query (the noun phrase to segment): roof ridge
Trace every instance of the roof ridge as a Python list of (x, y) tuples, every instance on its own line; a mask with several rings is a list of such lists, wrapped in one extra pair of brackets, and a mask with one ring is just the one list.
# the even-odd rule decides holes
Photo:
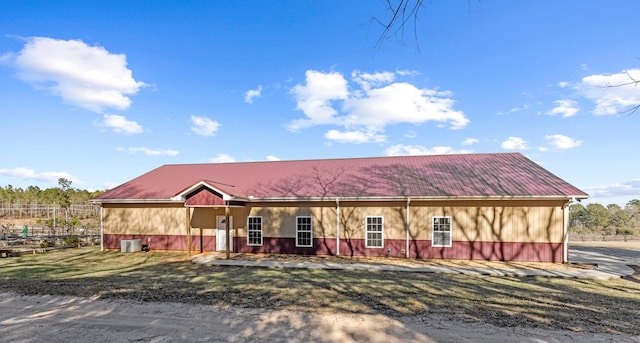
[(165, 164), (161, 166), (186, 166), (203, 165), (246, 164), (261, 163), (259, 164), (268, 163), (307, 162), (322, 161), (360, 160), (375, 160), (384, 159), (426, 157), (460, 156), (505, 155), (518, 155), (525, 156), (519, 152), (486, 152), (482, 153), (465, 153), (443, 154), (430, 154), (408, 155), (377, 156), (346, 157), (328, 158), (290, 159), (292, 160), (269, 160), (247, 161), (223, 162), (210, 162)]

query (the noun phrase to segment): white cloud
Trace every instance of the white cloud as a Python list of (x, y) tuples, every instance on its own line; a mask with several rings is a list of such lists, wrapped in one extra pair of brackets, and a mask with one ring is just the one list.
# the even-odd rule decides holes
[(354, 81), (361, 85), (362, 89), (369, 90), (373, 86), (378, 86), (393, 82), (395, 78), (395, 74), (391, 72), (379, 72), (371, 74), (369, 73), (363, 73), (357, 70), (352, 72), (352, 77)]
[(83, 184), (78, 179), (66, 172), (44, 171), (46, 172), (36, 172), (32, 169), (21, 167), (10, 169), (4, 168), (0, 168), (0, 175), (2, 175), (14, 178), (26, 180), (32, 180), (36, 181), (45, 182), (57, 183), (59, 178), (64, 178), (72, 181), (78, 184)]
[(417, 132), (412, 130), (407, 132), (403, 135), (407, 138), (416, 138), (417, 136)]
[(630, 69), (614, 74), (595, 74), (583, 78), (575, 87), (579, 94), (595, 102), (595, 107), (593, 111), (594, 115), (612, 115), (620, 113), (632, 107), (640, 105), (640, 87), (632, 80), (640, 80), (640, 69)]
[(323, 124), (336, 124), (338, 121), (335, 116), (339, 113), (331, 106), (333, 101), (347, 99), (349, 92), (347, 88), (347, 82), (341, 74), (336, 72), (323, 73), (311, 70), (309, 70), (305, 73), (306, 79), (306, 85), (295, 85), (291, 91), (297, 102), (297, 109), (302, 110), (308, 118), (294, 120), (289, 126), (289, 129), (295, 131), (311, 126)]
[(216, 156), (209, 159), (209, 162), (216, 163), (230, 163), (235, 162), (235, 159), (231, 156), (227, 154), (222, 154), (223, 153), (216, 155)]
[(170, 149), (166, 150), (158, 149), (151, 149), (144, 147), (131, 147), (127, 148), (119, 147), (115, 150), (122, 152), (126, 152), (131, 154), (142, 153), (148, 156), (175, 156), (179, 154), (179, 151)]
[(506, 150), (524, 150), (528, 149), (527, 145), (525, 140), (519, 137), (515, 137), (511, 136), (501, 143), (501, 147)]
[(253, 103), (254, 98), (259, 98), (261, 95), (262, 90), (262, 86), (260, 84), (257, 89), (253, 90), (249, 90), (246, 92), (245, 93), (245, 97), (244, 99), (245, 103), (249, 103), (249, 104)]
[(133, 134), (143, 133), (143, 128), (137, 122), (128, 120), (123, 116), (119, 115), (109, 114), (105, 114), (103, 117), (102, 125), (107, 127), (118, 133)]
[(13, 63), (14, 60), (16, 55), (15, 53), (3, 53), (5, 54), (0, 54), (0, 63), (5, 64), (9, 64)]
[(451, 147), (445, 146), (438, 146), (430, 148), (429, 147), (421, 146), (407, 145), (399, 144), (397, 145), (389, 146), (385, 151), (386, 155), (389, 156), (414, 155), (433, 155), (456, 154), (460, 154), (471, 153), (471, 150), (457, 150)]
[[(317, 125), (335, 125), (347, 129), (341, 133), (354, 132), (367, 132), (370, 137), (375, 137), (389, 125), (401, 123), (420, 124), (431, 121), (449, 124), (452, 129), (461, 129), (469, 123), (469, 119), (461, 112), (453, 109), (454, 102), (450, 93), (435, 89), (419, 88), (411, 83), (395, 81), (402, 74), (389, 72), (365, 73), (358, 71), (352, 72), (353, 88), (341, 73), (335, 72), (324, 73), (310, 70), (306, 73), (306, 82), (295, 86), (291, 91), (297, 102), (297, 108), (305, 113), (305, 117), (292, 121), (287, 128), (294, 131)], [(339, 130), (330, 130), (327, 135), (338, 137)], [(362, 139), (353, 139), (352, 142), (362, 142)], [(379, 138), (368, 141), (379, 142)]]
[(134, 79), (131, 70), (127, 68), (126, 56), (122, 54), (112, 54), (104, 48), (99, 46), (91, 46), (79, 40), (61, 40), (44, 37), (31, 37), (26, 39), (26, 44), (19, 53), (11, 55), (11, 62), (17, 69), (19, 78), (39, 89), (44, 89), (53, 93), (72, 105), (100, 113), (107, 108), (122, 110), (129, 108), (131, 104), (130, 96), (136, 94), (145, 84)]
[(637, 196), (640, 192), (640, 179), (635, 179), (620, 183), (616, 183), (609, 185), (599, 186), (585, 187), (584, 190), (586, 192), (593, 198), (605, 198), (625, 196)]
[(512, 108), (508, 111), (511, 113), (514, 113), (527, 110), (531, 108), (531, 104), (530, 103), (526, 103), (519, 107), (516, 107)]
[(266, 158), (267, 161), (280, 161), (280, 158), (277, 157), (273, 155), (268, 155)]
[(478, 139), (472, 138), (468, 138), (463, 141), (462, 145), (467, 146), (473, 145), (478, 143), (479, 142)]
[(545, 138), (549, 143), (553, 147), (557, 149), (569, 149), (573, 148), (578, 147), (583, 143), (583, 141), (574, 139), (570, 137), (564, 135), (558, 134), (552, 135), (546, 135)]
[(220, 126), (218, 122), (210, 119), (206, 117), (195, 116), (191, 116), (191, 121), (192, 125), (191, 130), (199, 135), (206, 136), (214, 136)]
[(577, 113), (579, 109), (576, 101), (567, 99), (562, 100), (557, 100), (553, 102), (557, 105), (551, 110), (545, 113), (551, 115), (560, 115), (565, 118), (573, 116)]
[(396, 74), (400, 76), (411, 76), (411, 77), (420, 75), (420, 72), (415, 70), (404, 70), (400, 69), (402, 70), (396, 70)]
[(378, 135), (375, 131), (347, 131), (329, 130), (325, 135), (326, 138), (330, 140), (336, 141), (340, 143), (361, 143), (378, 142), (382, 142), (386, 141), (386, 136), (382, 135)]
[(560, 81), (562, 82), (558, 82), (558, 87), (562, 88), (566, 88), (570, 86), (570, 83), (565, 81)]
[(348, 112), (343, 122), (348, 126), (364, 126), (381, 130), (387, 125), (400, 123), (421, 124), (428, 121), (449, 122), (452, 129), (460, 129), (467, 125), (469, 121), (462, 112), (453, 110), (453, 100), (449, 99), (450, 93), (429, 89), (421, 89), (411, 84), (402, 82), (397, 82), (386, 86), (369, 90), (361, 96), (357, 95), (348, 99), (345, 103), (344, 109)]

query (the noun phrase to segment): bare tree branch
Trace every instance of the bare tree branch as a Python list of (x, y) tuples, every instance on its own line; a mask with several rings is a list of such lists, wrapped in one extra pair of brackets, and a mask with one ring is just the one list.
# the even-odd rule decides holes
[(387, 0), (387, 10), (391, 13), (391, 17), (386, 20), (382, 20), (376, 17), (372, 17), (371, 20), (377, 23), (383, 27), (383, 31), (380, 35), (376, 43), (376, 48), (381, 47), (383, 42), (386, 40), (391, 32), (400, 33), (403, 40), (404, 38), (405, 27), (409, 20), (413, 20), (414, 32), (414, 36), (417, 42), (417, 26), (418, 14), (423, 5), (423, 0), (400, 0), (397, 4), (393, 5), (392, 0)]
[(607, 87), (621, 87), (629, 85), (639, 86), (638, 85), (640, 82), (640, 80), (635, 79), (629, 72), (628, 70), (625, 70), (625, 72), (631, 81), (619, 84), (617, 84), (613, 85), (608, 82), (607, 83)]
[(626, 114), (627, 116), (631, 116), (631, 115), (639, 110), (640, 110), (640, 105), (637, 105), (620, 112), (622, 114)]
[[(639, 80), (635, 78), (630, 74), (628, 70), (625, 70), (625, 72), (630, 81), (617, 84), (612, 84), (609, 82), (607, 82), (606, 87), (609, 88), (622, 87), (631, 85), (636, 86), (640, 85), (640, 80)], [(638, 104), (620, 112), (620, 114), (625, 114), (629, 116), (640, 110), (640, 104)]]
[[(400, 35), (401, 42), (404, 43), (405, 31), (408, 25), (413, 24), (413, 34), (416, 45), (417, 52), (420, 53), (420, 46), (418, 38), (419, 28), (418, 29), (419, 13), (425, 6), (424, 0), (386, 0), (386, 13), (390, 14), (390, 18), (380, 18), (373, 16), (371, 20), (384, 28), (376, 41), (375, 47), (380, 48), (384, 42), (388, 39), (391, 34), (396, 35)], [(471, 9), (471, 0), (467, 0), (468, 9)], [(482, 0), (477, 0), (478, 4)]]

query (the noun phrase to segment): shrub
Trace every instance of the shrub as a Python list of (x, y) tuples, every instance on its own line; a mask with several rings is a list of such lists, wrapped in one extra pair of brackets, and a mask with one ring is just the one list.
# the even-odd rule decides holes
[(616, 234), (619, 235), (631, 235), (635, 234), (635, 230), (631, 228), (617, 228), (616, 230)]
[(41, 248), (45, 248), (54, 247), (55, 245), (55, 243), (54, 242), (44, 241), (45, 242), (41, 242), (40, 245)]
[(69, 246), (77, 246), (82, 241), (76, 236), (69, 236), (64, 239), (64, 245)]

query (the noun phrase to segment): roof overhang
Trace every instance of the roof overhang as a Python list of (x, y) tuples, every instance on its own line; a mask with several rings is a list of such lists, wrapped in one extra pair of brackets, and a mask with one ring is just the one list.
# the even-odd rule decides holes
[(341, 201), (364, 201), (368, 202), (383, 201), (405, 201), (408, 199), (419, 201), (480, 201), (485, 200), (489, 201), (510, 200), (510, 201), (517, 200), (527, 201), (538, 200), (580, 200), (588, 198), (588, 196), (580, 195), (576, 196), (568, 195), (543, 195), (545, 196), (531, 195), (501, 196), (414, 196), (410, 195), (404, 196), (337, 196), (311, 197), (258, 197), (250, 196), (244, 201), (249, 202), (297, 202), (308, 201), (312, 202), (317, 201), (334, 201), (337, 199)]
[[(181, 201), (185, 201), (190, 194), (197, 191), (203, 187), (222, 195), (222, 199), (226, 201), (231, 200), (235, 198), (235, 196), (222, 189), (222, 187), (216, 187), (213, 181), (202, 180), (198, 182), (179, 192), (170, 198), (173, 200)], [(232, 186), (226, 185), (232, 187)]]
[(588, 198), (588, 195), (564, 195), (524, 196), (520, 195), (514, 196), (390, 196), (336, 196), (314, 197), (257, 197), (253, 196), (243, 197), (238, 197), (227, 194), (209, 186), (206, 182), (200, 182), (173, 197), (169, 199), (94, 199), (89, 201), (96, 204), (109, 203), (123, 203), (127, 204), (142, 203), (154, 204), (165, 203), (177, 203), (181, 204), (186, 203), (186, 196), (204, 186), (223, 195), (222, 199), (226, 201), (225, 205), (220, 204), (208, 205), (191, 205), (188, 207), (243, 207), (243, 203), (260, 202), (310, 202), (333, 201), (337, 199), (341, 201), (358, 201), (373, 202), (378, 201), (382, 202), (387, 201), (405, 201), (410, 198), (413, 201), (494, 201), (507, 200), (511, 201), (518, 200), (524, 201), (545, 200), (549, 200), (580, 201)]
[(137, 204), (141, 203), (150, 204), (175, 203), (180, 204), (184, 202), (183, 200), (167, 199), (93, 199), (88, 202), (95, 204), (114, 203)]

